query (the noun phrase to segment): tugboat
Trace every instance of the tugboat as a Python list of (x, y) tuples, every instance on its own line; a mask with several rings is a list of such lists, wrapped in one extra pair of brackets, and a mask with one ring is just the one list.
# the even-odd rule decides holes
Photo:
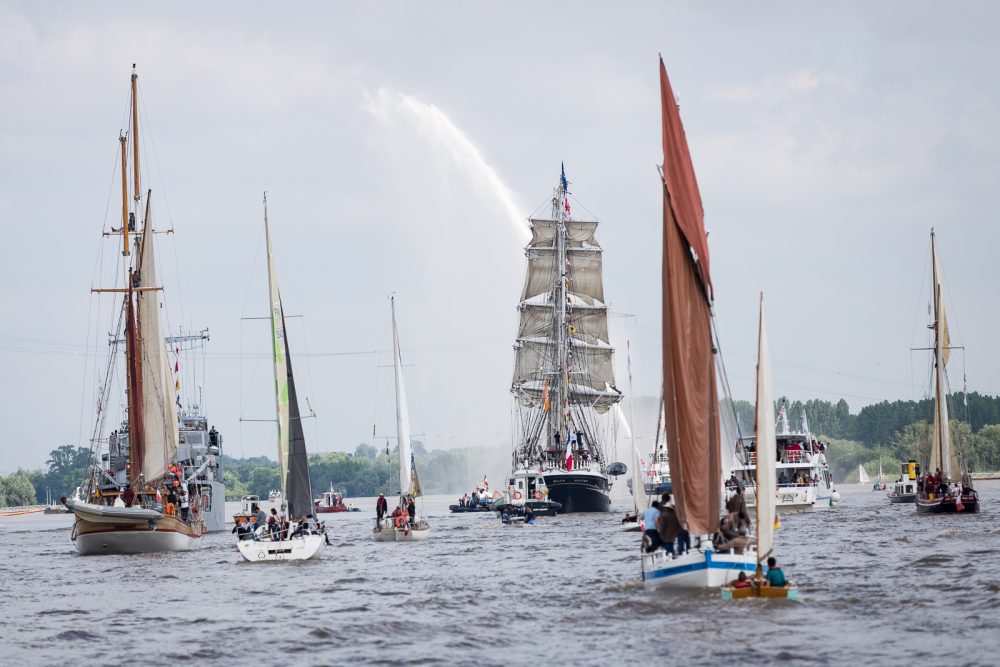
[(333, 485), (331, 481), (330, 490), (323, 493), (321, 497), (314, 500), (315, 510), (318, 513), (336, 513), (354, 511), (360, 511), (360, 508), (346, 505), (343, 501), (343, 494), (334, 490)]
[(493, 503), (492, 508), (499, 514), (523, 516), (526, 508), (530, 508), (532, 513), (536, 516), (555, 516), (562, 508), (561, 503), (548, 499), (549, 493), (543, 472), (537, 467), (530, 469), (527, 465), (523, 465), (509, 475), (507, 488), (502, 498)]
[(916, 501), (919, 475), (919, 466), (917, 462), (910, 459), (907, 463), (903, 464), (900, 478), (891, 484), (887, 496), (891, 503), (913, 503)]

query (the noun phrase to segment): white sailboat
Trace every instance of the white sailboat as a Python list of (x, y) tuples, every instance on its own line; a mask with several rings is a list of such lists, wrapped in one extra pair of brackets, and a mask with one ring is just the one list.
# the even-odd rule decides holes
[(256, 535), (238, 542), (239, 551), (247, 561), (260, 562), (317, 559), (321, 557), (321, 548), (326, 538), (317, 530), (310, 531), (304, 519), (314, 511), (308, 465), (308, 459), (294, 381), (281, 299), (278, 287), (271, 242), (265, 192), (264, 203), (264, 216), (268, 277), (268, 282), (278, 439), (278, 455), (281, 485), (281, 513), (289, 518), (288, 530), (271, 532), (260, 526)]
[(862, 465), (859, 465), (859, 484), (870, 484), (871, 480), (869, 476)]
[(402, 371), (402, 365), (395, 311), (394, 295), (390, 299), (392, 318), (396, 417), (399, 464), (399, 484), (400, 492), (397, 516), (386, 516), (381, 521), (377, 520), (373, 532), (373, 540), (381, 542), (407, 542), (427, 539), (430, 533), (430, 526), (426, 519), (414, 514), (410, 516), (408, 509), (411, 502), (421, 495), (421, 491), (413, 457), (407, 399)]
[[(759, 454), (755, 474), (756, 489), (777, 489), (777, 439), (775, 430), (773, 385), (764, 314), (763, 294), (761, 293), (759, 323), (758, 358), (756, 381), (756, 404), (755, 431)], [(774, 536), (777, 523), (777, 513), (778, 498), (776, 492), (759, 494), (755, 515), (756, 543), (748, 554), (756, 559), (756, 576), (750, 585), (728, 586), (723, 588), (723, 597), (727, 599), (751, 597), (797, 598), (797, 588), (790, 582), (785, 586), (769, 586), (763, 579), (764, 563), (773, 552), (775, 543)]]
[[(71, 537), (80, 554), (109, 554), (187, 551), (198, 545), (206, 529), (198, 511), (201, 494), (196, 482), (174, 471), (179, 437), (175, 388), (165, 347), (157, 273), (149, 190), (143, 207), (140, 181), (138, 131), (137, 74), (133, 65), (131, 80), (131, 131), (120, 134), (122, 190), (122, 228), (110, 230), (109, 236), (121, 235), (124, 273), (124, 287), (92, 290), (123, 295), (122, 317), (124, 337), (115, 336), (107, 374), (112, 375), (119, 342), (125, 342), (127, 421), (108, 437), (108, 451), (99, 462), (95, 459), (89, 478), (65, 504), (76, 515)], [(102, 390), (93, 438), (98, 443), (109, 394)], [(128, 145), (132, 143), (132, 191), (130, 211)], [(181, 498), (187, 498), (194, 495), (190, 511), (180, 509)]]
[(741, 570), (752, 573), (757, 562), (753, 553), (718, 552), (712, 538), (719, 529), (723, 489), (723, 462), (733, 443), (723, 436), (717, 380), (717, 346), (713, 340), (712, 299), (708, 246), (700, 196), (677, 105), (661, 58), (660, 63), (661, 102), (663, 118), (663, 217), (664, 249), (662, 283), (663, 388), (666, 413), (666, 438), (677, 522), (688, 530), (693, 548), (678, 556), (661, 550), (641, 554), (642, 579), (647, 585), (683, 588), (720, 587), (736, 577)]

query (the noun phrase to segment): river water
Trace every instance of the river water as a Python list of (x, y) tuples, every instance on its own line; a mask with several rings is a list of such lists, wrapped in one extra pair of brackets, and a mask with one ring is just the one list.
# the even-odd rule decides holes
[(718, 591), (686, 593), (646, 590), (638, 580), (637, 533), (620, 533), (617, 520), (629, 501), (619, 501), (611, 515), (569, 515), (540, 519), (536, 527), (502, 528), (491, 514), (453, 515), (446, 510), (451, 498), (427, 497), (423, 510), (432, 523), (433, 536), (423, 543), (375, 544), (370, 537), (374, 500), (355, 500), (365, 512), (328, 516), (332, 544), (320, 562), (253, 564), (243, 563), (228, 532), (207, 535), (202, 549), (190, 553), (136, 556), (77, 556), (69, 537), (70, 515), (0, 518), (4, 664), (116, 664), (141, 659), (142, 664), (268, 665), (413, 664), (438, 665), (767, 665), (943, 664), (980, 666), (1000, 663), (1000, 483), (981, 482), (982, 512), (973, 516), (917, 516), (913, 505), (890, 505), (881, 492), (842, 487), (843, 503), (833, 510), (784, 517), (777, 536), (779, 561), (800, 587), (801, 601), (721, 601)]

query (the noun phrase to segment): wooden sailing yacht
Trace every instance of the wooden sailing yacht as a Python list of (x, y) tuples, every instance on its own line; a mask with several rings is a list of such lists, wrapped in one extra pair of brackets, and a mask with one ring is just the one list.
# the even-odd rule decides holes
[[(179, 433), (175, 387), (166, 353), (156, 268), (156, 257), (150, 204), (151, 190), (142, 198), (140, 174), (136, 66), (131, 73), (130, 130), (120, 133), (122, 188), (122, 226), (106, 235), (121, 235), (124, 286), (91, 290), (123, 297), (119, 332), (124, 328), (124, 337), (114, 336), (107, 374), (113, 374), (118, 340), (125, 343), (127, 421), (109, 437), (104, 466), (96, 457), (89, 478), (65, 504), (76, 515), (71, 537), (80, 554), (121, 553), (140, 553), (189, 550), (198, 543), (206, 528), (197, 511), (199, 495), (195, 486), (190, 510), (181, 511), (179, 498), (186, 497), (190, 480), (176, 474), (172, 463), (177, 453)], [(102, 389), (93, 438), (98, 443), (109, 394)], [(129, 196), (128, 144), (132, 143), (132, 192)], [(163, 502), (170, 493), (177, 494), (178, 502)]]
[(676, 516), (691, 538), (692, 550), (676, 557), (659, 550), (642, 554), (642, 575), (646, 584), (682, 587), (718, 587), (735, 578), (740, 570), (753, 571), (757, 561), (752, 554), (716, 553), (712, 536), (718, 531), (722, 498), (723, 447), (732, 448), (734, 444), (721, 437), (720, 404), (716, 381), (717, 349), (712, 336), (712, 286), (709, 268), (709, 254), (699, 191), (679, 112), (662, 59), (660, 73), (663, 139), (663, 256), (662, 291), (663, 381), (666, 437)]
[(264, 199), (264, 216), (268, 277), (268, 287), (278, 440), (277, 446), (281, 485), (281, 513), (289, 519), (288, 531), (271, 532), (261, 527), (258, 534), (238, 542), (239, 551), (248, 562), (320, 559), (324, 536), (317, 530), (309, 530), (305, 518), (314, 511), (307, 453), (294, 380), (282, 304), (278, 287), (269, 227), (266, 193)]
[(924, 481), (920, 486), (916, 500), (917, 513), (977, 513), (979, 509), (979, 499), (967, 467), (966, 460), (956, 443), (951, 441), (947, 403), (946, 378), (946, 367), (950, 354), (951, 346), (944, 306), (942, 285), (935, 243), (935, 233), (931, 229), (933, 322), (929, 327), (935, 335), (932, 350), (934, 369), (934, 419), (930, 457), (926, 471), (931, 482)]
[(399, 474), (399, 516), (385, 516), (381, 521), (377, 520), (372, 534), (375, 541), (382, 542), (393, 541), (402, 542), (426, 540), (430, 533), (430, 526), (426, 519), (415, 515), (411, 519), (408, 513), (409, 501), (421, 496), (421, 491), (413, 456), (408, 409), (402, 366), (398, 332), (395, 310), (395, 297), (391, 295), (390, 300), (392, 320), (393, 344), (393, 358)]
[[(756, 383), (755, 436), (758, 444), (755, 483), (757, 489), (777, 489), (777, 474), (776, 470), (777, 444), (775, 423), (773, 387), (771, 368), (764, 316), (763, 293), (760, 300), (758, 351)], [(777, 521), (777, 493), (759, 493), (756, 505), (756, 541), (754, 553), (756, 557), (756, 575), (750, 585), (742, 587), (728, 586), (722, 588), (724, 598), (766, 597), (771, 598), (797, 598), (797, 587), (790, 582), (785, 586), (768, 586), (763, 577), (765, 560), (773, 553), (775, 528)]]

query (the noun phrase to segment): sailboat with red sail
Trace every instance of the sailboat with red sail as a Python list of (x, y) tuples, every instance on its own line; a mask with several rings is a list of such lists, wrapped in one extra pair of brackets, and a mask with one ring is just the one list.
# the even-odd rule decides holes
[(723, 447), (732, 448), (732, 442), (723, 437), (717, 376), (719, 360), (712, 324), (713, 291), (707, 239), (699, 190), (677, 104), (661, 57), (660, 72), (663, 142), (662, 185), (663, 189), (662, 337), (665, 428), (674, 503), (673, 509), (680, 524), (691, 536), (691, 549), (678, 556), (658, 549), (647, 553), (644, 546), (641, 561), (643, 579), (647, 584), (689, 588), (721, 586), (737, 577), (739, 571), (753, 572), (756, 566), (755, 553), (716, 552), (712, 536), (719, 530), (723, 488)]

